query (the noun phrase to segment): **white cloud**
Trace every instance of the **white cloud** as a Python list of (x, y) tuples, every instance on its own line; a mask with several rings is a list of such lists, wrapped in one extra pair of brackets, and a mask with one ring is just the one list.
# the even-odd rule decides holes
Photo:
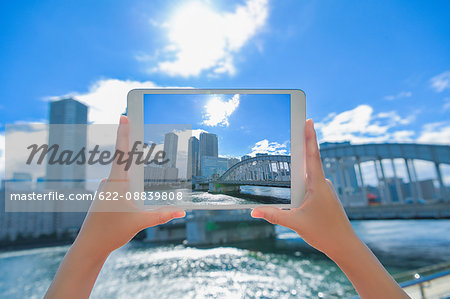
[(415, 135), (415, 131), (411, 130), (400, 130), (392, 133), (392, 139), (398, 142), (409, 142), (413, 141), (413, 136)]
[(394, 141), (400, 141), (412, 137), (411, 131), (390, 132), (390, 129), (400, 125), (404, 125), (408, 124), (414, 119), (414, 115), (404, 118), (400, 116), (395, 111), (381, 112), (374, 115), (372, 106), (366, 105), (360, 105), (353, 109), (338, 114), (334, 113), (330, 113), (323, 121), (316, 123), (315, 127), (321, 135), (321, 141), (337, 142), (348, 141), (355, 143)]
[(228, 100), (224, 100), (220, 97), (216, 96), (212, 96), (212, 97), (205, 106), (205, 112), (203, 116), (204, 119), (202, 123), (207, 126), (211, 126), (211, 127), (220, 125), (221, 126), (229, 126), (229, 122), (228, 120), (231, 115), (238, 107), (240, 102), (240, 98), (239, 94), (235, 94), (232, 98)]
[(387, 100), (393, 100), (403, 98), (407, 98), (412, 96), (412, 92), (410, 91), (402, 91), (395, 95), (390, 95), (383, 97)]
[(450, 89), (450, 71), (446, 71), (430, 79), (431, 87), (433, 89), (437, 92), (442, 92), (446, 89)]
[(127, 80), (111, 79), (102, 79), (90, 86), (88, 92), (84, 93), (73, 92), (62, 96), (50, 97), (51, 100), (57, 100), (68, 97), (72, 97), (77, 100), (89, 106), (89, 111), (88, 120), (93, 123), (102, 124), (118, 124), (121, 113), (124, 113), (127, 105), (127, 94), (131, 89), (140, 88), (158, 88), (152, 81), (143, 81), (145, 82)]
[[(238, 5), (233, 12), (217, 12), (209, 3), (197, 1), (190, 3), (179, 8), (170, 19), (159, 27), (168, 30), (168, 37), (169, 43), (162, 52), (172, 57), (159, 63), (153, 70), (173, 76), (180, 76), (184, 77), (197, 76), (206, 71), (214, 75), (225, 73), (231, 75), (235, 73), (234, 57), (265, 24), (268, 16), (268, 0), (247, 0), (244, 5)], [(136, 58), (143, 59), (143, 54)]]
[(197, 137), (195, 138), (200, 139), (200, 134), (203, 133), (207, 133), (209, 132), (202, 129), (193, 129), (192, 132), (192, 136)]
[(258, 153), (273, 155), (285, 155), (289, 154), (287, 146), (287, 143), (279, 144), (281, 143), (275, 142), (270, 142), (266, 139), (265, 139), (256, 143), (254, 147), (252, 148), (252, 152), (248, 155), (253, 156), (254, 156)]
[(450, 98), (445, 98), (444, 101), (443, 110), (446, 111), (450, 109)]
[(425, 124), (422, 129), (421, 133), (417, 141), (423, 143), (431, 143), (450, 144), (450, 122), (435, 122), (433, 123)]
[(412, 114), (407, 117), (404, 118), (398, 115), (399, 114), (395, 111), (390, 111), (386, 112), (381, 112), (375, 115), (375, 119), (386, 119), (388, 123), (392, 126), (400, 124), (401, 125), (405, 125), (409, 124), (415, 119), (416, 113)]

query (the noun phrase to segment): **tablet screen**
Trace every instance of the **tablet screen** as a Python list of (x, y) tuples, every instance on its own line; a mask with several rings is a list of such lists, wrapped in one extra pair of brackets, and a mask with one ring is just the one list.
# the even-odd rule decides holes
[(291, 204), (291, 160), (290, 137), (291, 121), (290, 116), (291, 94), (145, 94), (143, 106), (144, 126), (144, 144), (155, 144), (164, 150), (166, 159), (163, 165), (145, 165), (144, 170), (144, 192), (152, 192), (153, 201), (148, 200), (145, 204), (169, 204), (222, 205)]

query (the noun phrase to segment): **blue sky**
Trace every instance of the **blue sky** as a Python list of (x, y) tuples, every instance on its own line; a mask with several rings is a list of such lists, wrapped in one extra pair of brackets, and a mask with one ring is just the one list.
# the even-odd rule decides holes
[[(257, 153), (280, 154), (290, 154), (290, 95), (285, 94), (273, 95), (254, 95), (250, 94), (226, 95), (151, 95), (144, 96), (144, 124), (188, 124), (192, 126), (192, 135), (198, 138), (201, 131), (217, 134), (219, 155), (229, 157), (240, 157), (247, 154), (255, 155)], [(187, 140), (183, 139), (186, 148)], [(163, 141), (163, 136), (159, 142)]]
[(125, 109), (127, 90), (138, 87), (260, 88), (300, 88), (307, 93), (307, 117), (314, 118), (320, 141), (385, 142), (401, 141), (450, 144), (450, 32), (450, 1), (310, 1), (286, 0), (196, 1), (192, 0), (158, 1), (127, 0), (123, 1), (4, 1), (0, 3), (0, 114), (1, 120), (0, 139), (4, 139), (4, 124), (20, 122), (45, 122), (48, 117), (48, 101), (66, 95), (71, 95), (91, 106), (89, 120), (96, 123), (118, 123), (119, 114)]

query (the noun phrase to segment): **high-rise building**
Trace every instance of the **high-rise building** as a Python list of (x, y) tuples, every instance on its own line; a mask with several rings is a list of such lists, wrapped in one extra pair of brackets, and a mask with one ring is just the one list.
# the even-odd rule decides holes
[(85, 105), (71, 98), (50, 102), (50, 115), (49, 124), (87, 124), (87, 119), (88, 107)]
[[(19, 236), (36, 238), (42, 235), (50, 235), (55, 233), (59, 236), (63, 233), (70, 233), (79, 230), (85, 217), (85, 213), (60, 212), (60, 208), (61, 204), (55, 201), (50, 203), (54, 209), (44, 208), (48, 211), (53, 211), (53, 213), (44, 213), (32, 210), (33, 205), (28, 205), (32, 208), (28, 211), (13, 213), (5, 213), (5, 193), (0, 191), (0, 239), (15, 241)], [(76, 150), (86, 146), (86, 133), (87, 115), (88, 107), (72, 99), (65, 99), (50, 103), (48, 144), (58, 144), (60, 153), (63, 149)], [(32, 175), (24, 172), (17, 172), (13, 174), (12, 181), (17, 181), (21, 182), (22, 192), (39, 192), (51, 187), (50, 191), (56, 191), (57, 188), (60, 189), (82, 188), (84, 186), (85, 172), (85, 165), (47, 165), (46, 176), (38, 178), (34, 190), (32, 184)], [(50, 179), (54, 180), (54, 188), (48, 184)], [(78, 126), (67, 126), (72, 124), (81, 124)]]
[(230, 168), (234, 165), (240, 162), (241, 161), (237, 158), (235, 158), (231, 157), (233, 158), (228, 158), (228, 168)]
[(188, 149), (188, 156), (187, 175), (187, 179), (191, 179), (192, 177), (200, 175), (199, 174), (199, 140), (195, 137), (193, 136), (189, 138)]
[(201, 159), (201, 170), (202, 176), (207, 177), (205, 178), (212, 179), (217, 178), (224, 174), (228, 169), (228, 164), (229, 162), (227, 158), (215, 157), (207, 156), (203, 156)]
[(24, 191), (31, 190), (32, 188), (32, 181), (33, 179), (31, 174), (30, 173), (22, 172), (15, 172), (14, 171), (13, 176), (11, 181), (14, 183), (9, 186), (14, 187), (11, 189), (16, 189)]
[[(58, 153), (67, 150), (77, 152), (87, 147), (87, 126), (88, 106), (85, 105), (71, 98), (50, 102), (49, 121), (49, 146), (56, 144), (59, 146)], [(80, 190), (85, 189), (86, 169), (86, 163), (78, 164), (74, 163), (70, 165), (60, 165), (56, 164), (52, 165), (47, 164), (46, 175), (46, 187), (53, 191), (58, 190), (66, 191), (68, 189), (73, 189)], [(58, 235), (69, 228), (79, 229), (83, 221), (85, 213), (72, 213), (58, 212), (58, 206), (54, 205), (55, 213), (51, 213), (51, 217), (49, 227), (55, 231)]]
[(165, 168), (159, 166), (147, 165), (144, 168), (144, 188), (149, 186), (156, 185), (160, 184), (164, 182), (164, 172)]
[(241, 157), (241, 161), (243, 161), (251, 158), (251, 156), (249, 155), (245, 155)]
[[(218, 157), (218, 139), (216, 134), (208, 133), (201, 133), (200, 135), (200, 139), (199, 143), (200, 145), (199, 152), (200, 172), (202, 172), (202, 165), (201, 165), (203, 156), (204, 157)], [(205, 174), (201, 173), (202, 177)]]
[(200, 157), (206, 156), (213, 157), (218, 157), (218, 139), (216, 134), (206, 133), (201, 133), (200, 136), (200, 149), (199, 151)]
[(176, 161), (178, 146), (178, 135), (172, 132), (165, 134), (164, 145), (164, 151), (166, 155), (166, 159), (169, 159), (169, 162), (166, 164), (164, 164), (165, 167), (174, 168), (176, 167)]
[[(59, 152), (66, 150), (77, 152), (86, 147), (87, 139), (87, 121), (88, 107), (73, 99), (69, 98), (50, 103), (49, 134), (49, 147), (55, 144), (59, 146)], [(47, 184), (48, 188), (60, 188), (69, 189), (73, 188), (80, 189), (84, 188), (86, 175), (86, 164), (79, 165), (75, 163), (69, 165), (53, 165), (47, 164), (46, 174)]]

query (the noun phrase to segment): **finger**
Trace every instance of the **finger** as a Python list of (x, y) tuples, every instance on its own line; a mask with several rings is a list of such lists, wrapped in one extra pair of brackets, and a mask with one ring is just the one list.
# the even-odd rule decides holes
[(314, 129), (314, 125), (312, 119), (306, 120), (305, 131), (305, 136), (306, 166), (307, 178), (314, 186), (316, 182), (321, 182), (324, 180), (324, 176), (317, 139), (316, 133)]
[(103, 190), (103, 188), (105, 185), (108, 179), (107, 178), (103, 178), (99, 185), (98, 189), (99, 191)]
[(290, 211), (284, 210), (278, 209), (280, 208), (270, 207), (259, 207), (261, 208), (256, 208), (252, 210), (251, 215), (252, 217), (257, 218), (261, 218), (273, 224), (279, 224), (285, 226), (287, 226), (288, 223), (291, 215)]
[(115, 158), (112, 166), (110, 179), (115, 180), (123, 180), (127, 178), (127, 171), (125, 170), (125, 166), (124, 161), (126, 161), (128, 157), (129, 145), (129, 122), (127, 117), (121, 114), (119, 126), (117, 131), (117, 135), (115, 151)]
[(332, 183), (329, 179), (325, 179), (326, 182), (336, 198), (338, 198), (338, 196), (335, 189), (333, 184)]
[(186, 216), (186, 214), (184, 210), (172, 209), (168, 208), (166, 209), (162, 208), (164, 209), (157, 209), (159, 210), (145, 212), (141, 214), (142, 220), (145, 226), (145, 227), (149, 227), (166, 223), (174, 219), (178, 218), (182, 218)]

